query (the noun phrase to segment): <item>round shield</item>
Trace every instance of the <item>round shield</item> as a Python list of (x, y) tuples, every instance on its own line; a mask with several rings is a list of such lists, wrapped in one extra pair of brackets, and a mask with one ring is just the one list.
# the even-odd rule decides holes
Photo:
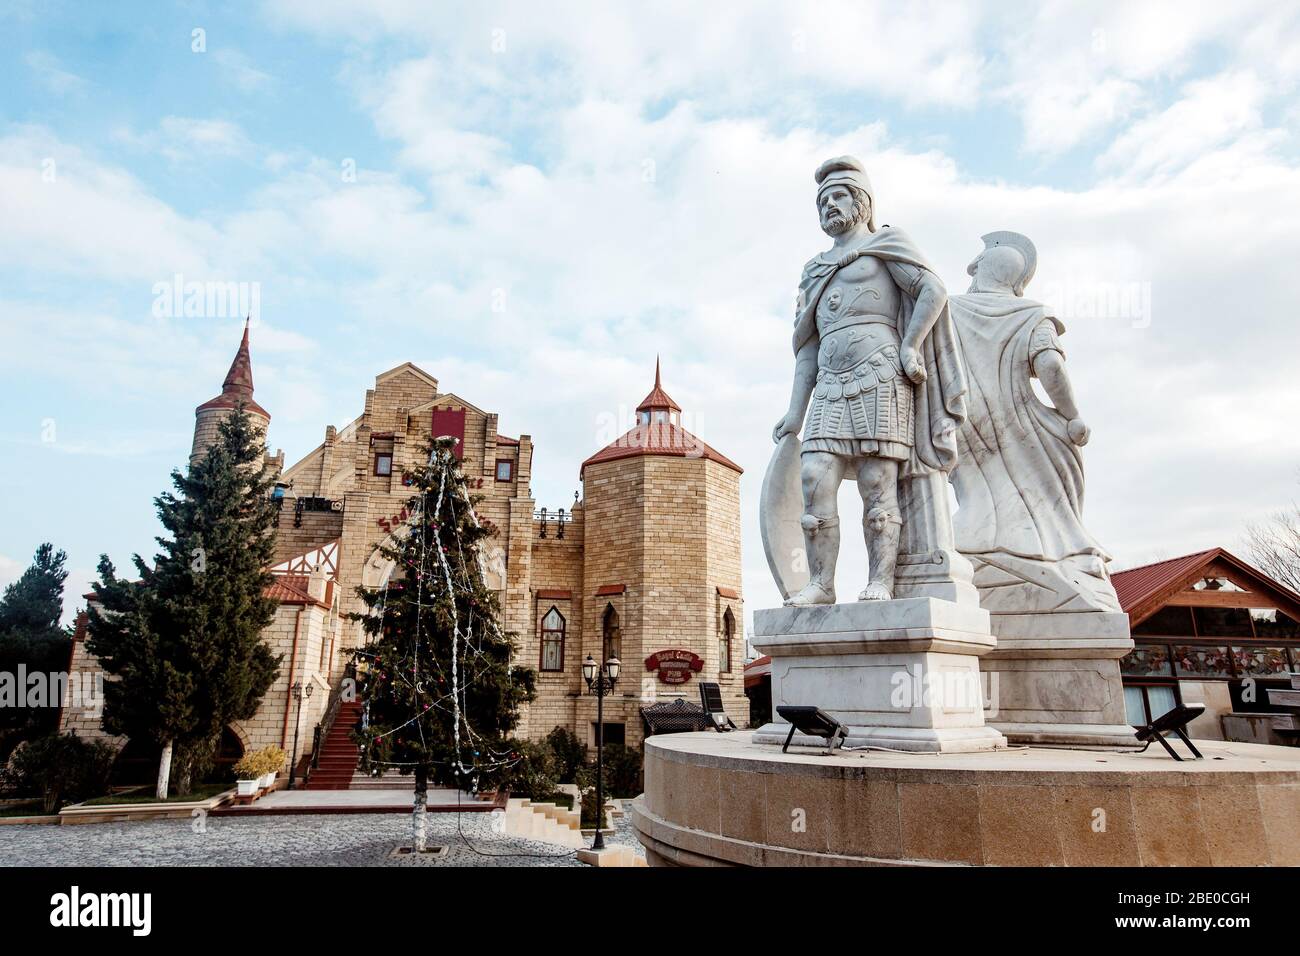
[(803, 507), (800, 474), (801, 440), (794, 434), (786, 434), (778, 443), (766, 472), (761, 491), (759, 516), (761, 535), (769, 567), (784, 598), (789, 596), (808, 584), (809, 576), (803, 533), (800, 524)]

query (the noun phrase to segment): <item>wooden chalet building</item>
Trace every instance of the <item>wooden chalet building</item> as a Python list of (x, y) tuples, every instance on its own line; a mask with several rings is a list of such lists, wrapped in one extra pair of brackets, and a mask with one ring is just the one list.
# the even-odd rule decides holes
[(1205, 704), (1206, 712), (1189, 726), (1194, 737), (1292, 745), (1300, 743), (1296, 714), (1269, 701), (1269, 690), (1289, 688), (1289, 673), (1300, 672), (1300, 596), (1222, 548), (1211, 549), (1113, 574), (1113, 581), (1123, 609), (1129, 614), (1135, 649), (1120, 662), (1130, 723), (1144, 723), (1181, 702)]

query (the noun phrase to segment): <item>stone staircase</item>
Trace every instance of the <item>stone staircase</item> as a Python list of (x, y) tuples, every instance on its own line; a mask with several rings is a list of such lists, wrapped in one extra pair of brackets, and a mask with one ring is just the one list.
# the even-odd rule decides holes
[(507, 803), (505, 814), (505, 832), (511, 835), (577, 849), (585, 847), (586, 843), (581, 830), (579, 812), (546, 802), (533, 802), (525, 798), (510, 798)]
[[(577, 850), (578, 859), (590, 865), (605, 867), (645, 867), (647, 862), (632, 847), (611, 843), (603, 850), (598, 852), (588, 849), (593, 830), (582, 831), (579, 810), (565, 808), (551, 802), (536, 802), (523, 798), (510, 798), (505, 813), (505, 832), (510, 835), (555, 844)], [(620, 807), (607, 807), (607, 818), (623, 815)]]

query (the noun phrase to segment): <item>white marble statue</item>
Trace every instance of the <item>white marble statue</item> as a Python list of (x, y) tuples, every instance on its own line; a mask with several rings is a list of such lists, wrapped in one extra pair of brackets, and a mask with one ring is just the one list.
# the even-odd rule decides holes
[[(967, 416), (959, 426), (957, 464), (950, 474), (960, 506), (953, 520), (957, 549), (973, 562), (982, 607), (994, 613), (1032, 613), (1058, 611), (1116, 611), (1120, 609), (1106, 569), (1109, 557), (1082, 525), (1084, 478), (1080, 448), (1089, 440), (1089, 428), (1079, 415), (1060, 340), (1065, 327), (1042, 306), (1022, 295), (1036, 268), (1036, 249), (1027, 237), (1013, 232), (994, 232), (983, 237), (985, 248), (967, 268), (973, 279), (968, 294), (950, 296), (949, 305), (967, 377)], [(1040, 401), (1030, 382), (1036, 376), (1053, 405)]]
[[(899, 502), (899, 478), (950, 471), (956, 456), (956, 432), (964, 421), (964, 381), (942, 281), (909, 237), (897, 227), (876, 227), (874, 195), (862, 163), (848, 156), (827, 160), (815, 173), (820, 224), (834, 244), (805, 265), (801, 279), (793, 343), (796, 365), (789, 407), (772, 432), (778, 447), (763, 504), (765, 545), (788, 606), (835, 604), (834, 576), (840, 541), (837, 494), (842, 479), (855, 478), (863, 500), (863, 524), (869, 559), (869, 581), (858, 600), (890, 600), (893, 596), (902, 520)], [(807, 564), (807, 583), (784, 567), (792, 535), (783, 536), (776, 515), (795, 503), (778, 473), (798, 460), (803, 510), (799, 522)], [(808, 416), (801, 445), (797, 435)]]

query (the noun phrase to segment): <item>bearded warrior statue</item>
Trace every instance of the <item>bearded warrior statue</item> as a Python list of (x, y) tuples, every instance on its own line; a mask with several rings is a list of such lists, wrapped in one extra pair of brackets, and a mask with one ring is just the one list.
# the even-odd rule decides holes
[[(840, 540), (837, 493), (843, 479), (855, 478), (863, 501), (863, 524), (869, 559), (869, 579), (858, 600), (891, 600), (904, 516), (899, 503), (899, 480), (950, 471), (956, 459), (956, 433), (964, 418), (964, 379), (942, 281), (911, 239), (900, 228), (876, 225), (875, 196), (861, 162), (848, 156), (827, 160), (816, 171), (818, 217), (833, 246), (805, 264), (800, 284), (793, 344), (796, 362), (789, 409), (772, 431), (778, 450), (764, 490), (764, 537), (770, 563), (789, 606), (836, 603), (834, 578)], [(799, 588), (803, 569), (790, 569), (788, 548), (781, 541), (779, 514), (795, 503), (781, 493), (781, 467), (792, 468), (797, 454), (803, 508), (799, 521), (808, 582)]]

